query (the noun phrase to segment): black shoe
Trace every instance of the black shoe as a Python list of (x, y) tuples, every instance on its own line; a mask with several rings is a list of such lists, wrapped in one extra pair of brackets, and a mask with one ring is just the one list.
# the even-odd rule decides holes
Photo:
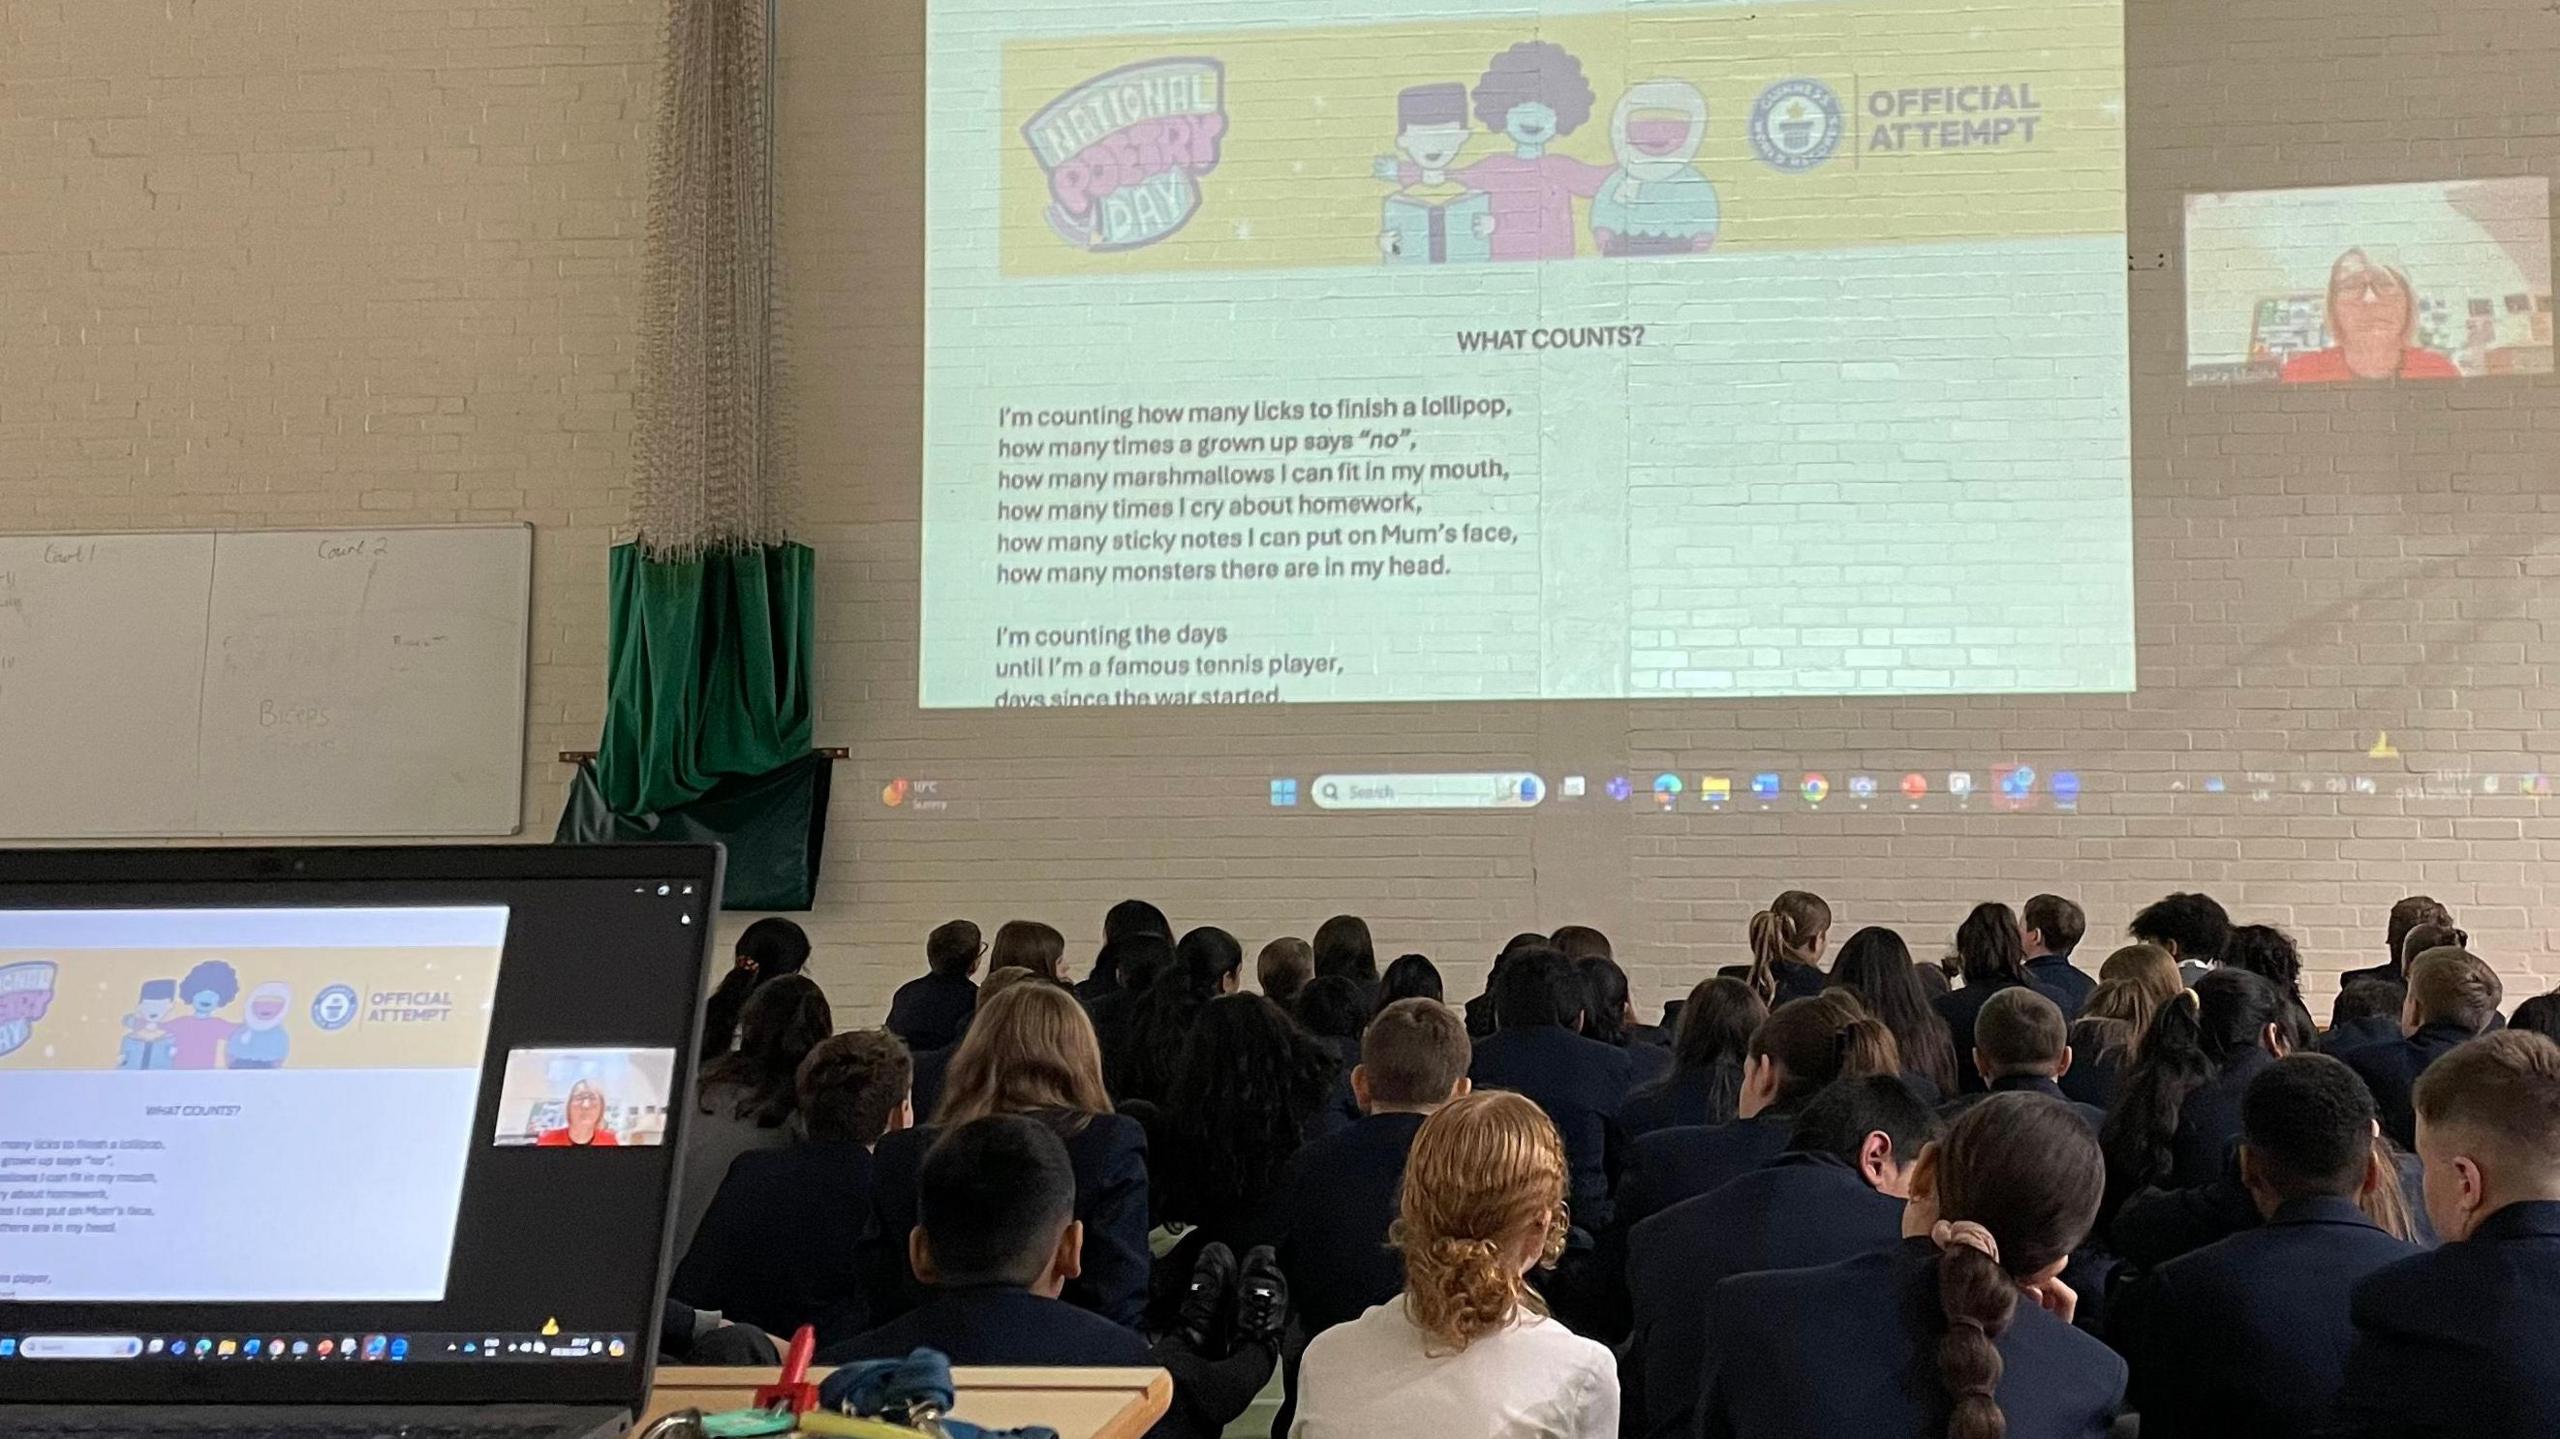
[(1237, 1284), (1237, 1302), (1234, 1337), (1237, 1342), (1259, 1344), (1275, 1355), (1279, 1354), (1290, 1316), (1289, 1284), (1278, 1266), (1274, 1248), (1261, 1245), (1247, 1252)]
[(1213, 1358), (1222, 1352), (1222, 1321), (1238, 1284), (1238, 1265), (1232, 1250), (1223, 1244), (1213, 1242), (1203, 1247), (1193, 1267), (1186, 1292), (1175, 1319), (1174, 1334), (1196, 1353)]

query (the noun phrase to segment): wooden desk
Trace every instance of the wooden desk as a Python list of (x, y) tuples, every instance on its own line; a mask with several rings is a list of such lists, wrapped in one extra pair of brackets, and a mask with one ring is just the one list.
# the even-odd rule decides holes
[[(955, 1367), (952, 1374), (957, 1395), (954, 1416), (995, 1430), (1035, 1424), (1055, 1429), (1063, 1439), (1138, 1439), (1169, 1409), (1171, 1377), (1163, 1369)], [(660, 1367), (644, 1422), (687, 1407), (709, 1412), (746, 1407), (756, 1387), (773, 1379), (770, 1371), (754, 1367), (712, 1368)], [(812, 1368), (809, 1381), (816, 1383), (829, 1371)]]

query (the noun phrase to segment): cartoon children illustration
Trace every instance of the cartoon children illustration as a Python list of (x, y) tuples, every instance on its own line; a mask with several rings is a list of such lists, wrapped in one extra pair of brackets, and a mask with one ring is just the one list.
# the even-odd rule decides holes
[(214, 1012), (232, 1003), (240, 991), (236, 971), (225, 961), (211, 958), (194, 966), (179, 984), (179, 992), (191, 1012), (164, 1021), (172, 1047), (172, 1067), (178, 1069), (212, 1069), (218, 1067), (225, 1043), (240, 1026), (237, 1021), (219, 1017)]
[[(1498, 260), (1570, 259), (1576, 254), (1573, 197), (1593, 197), (1610, 172), (1606, 167), (1548, 151), (1551, 143), (1579, 129), (1590, 117), (1596, 97), (1576, 57), (1551, 41), (1523, 41), (1494, 57), (1471, 96), (1478, 121), (1510, 138), (1510, 153), (1484, 157), (1452, 175), (1462, 183), (1489, 195), (1492, 205), (1491, 259)], [(1410, 182), (1421, 178), (1418, 166), (1399, 165), (1397, 179)]]
[[(1467, 91), (1462, 84), (1451, 82), (1406, 88), (1398, 96), (1398, 147), (1416, 174), (1385, 200), (1379, 243), (1387, 264), (1431, 264), (1489, 259), (1492, 251), (1486, 242), (1494, 228), (1490, 197), (1449, 178), (1448, 167), (1473, 135), (1467, 123)], [(1383, 156), (1375, 167), (1380, 178), (1393, 182), (1402, 178), (1405, 165)]]
[(124, 1070), (171, 1069), (174, 1046), (170, 1034), (161, 1024), (175, 1006), (177, 985), (173, 979), (147, 980), (141, 985), (135, 1008), (122, 1018), (126, 1032), (121, 1041), (117, 1068)]
[(1653, 79), (1632, 86), (1619, 101), (1612, 118), (1612, 141), (1620, 163), (1595, 195), (1589, 216), (1595, 245), (1603, 255), (1633, 256), (1702, 253), (1713, 246), (1721, 217), (1716, 189), (1692, 163), (1705, 137), (1707, 100), (1694, 86), (1676, 79)]
[(619, 1147), (620, 1141), (604, 1124), (608, 1106), (603, 1091), (593, 1081), (581, 1079), (573, 1085), (565, 1099), (565, 1124), (561, 1127), (543, 1131), (535, 1140), (537, 1147)]
[(226, 1066), (231, 1069), (281, 1069), (290, 1051), (290, 1037), (282, 1025), (292, 1004), (292, 992), (288, 984), (272, 980), (253, 989), (245, 1005), (243, 1026), (231, 1035), (225, 1049)]

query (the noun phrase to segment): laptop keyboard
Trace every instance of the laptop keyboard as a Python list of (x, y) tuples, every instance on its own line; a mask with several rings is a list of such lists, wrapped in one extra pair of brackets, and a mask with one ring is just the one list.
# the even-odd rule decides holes
[(12, 1424), (8, 1439), (555, 1439), (564, 1432), (557, 1420), (533, 1425), (470, 1423), (372, 1423), (340, 1420), (321, 1423), (197, 1420), (180, 1425), (145, 1422), (113, 1422), (100, 1426), (85, 1425), (52, 1427), (40, 1422), (31, 1429)]

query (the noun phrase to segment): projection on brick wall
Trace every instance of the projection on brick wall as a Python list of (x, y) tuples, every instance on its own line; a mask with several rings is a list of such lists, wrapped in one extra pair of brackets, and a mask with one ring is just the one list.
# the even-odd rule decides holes
[[(1009, 0), (942, 0), (931, 8), (926, 436), (920, 689), (926, 707), (2114, 692), (2133, 688), (2121, 9), (2117, 2), (1622, 4), (1530, 17), (1514, 4), (1442, 5), (1440, 18), (1378, 23), (1372, 7), (1263, 0), (1027, 7)], [(2026, 536), (2037, 553), (2073, 556), (2068, 582), (2019, 556)]]
[(2190, 195), (2185, 208), (2190, 383), (2334, 384), (2548, 374), (2552, 370), (2554, 317), (2548, 180), (2525, 178)]

